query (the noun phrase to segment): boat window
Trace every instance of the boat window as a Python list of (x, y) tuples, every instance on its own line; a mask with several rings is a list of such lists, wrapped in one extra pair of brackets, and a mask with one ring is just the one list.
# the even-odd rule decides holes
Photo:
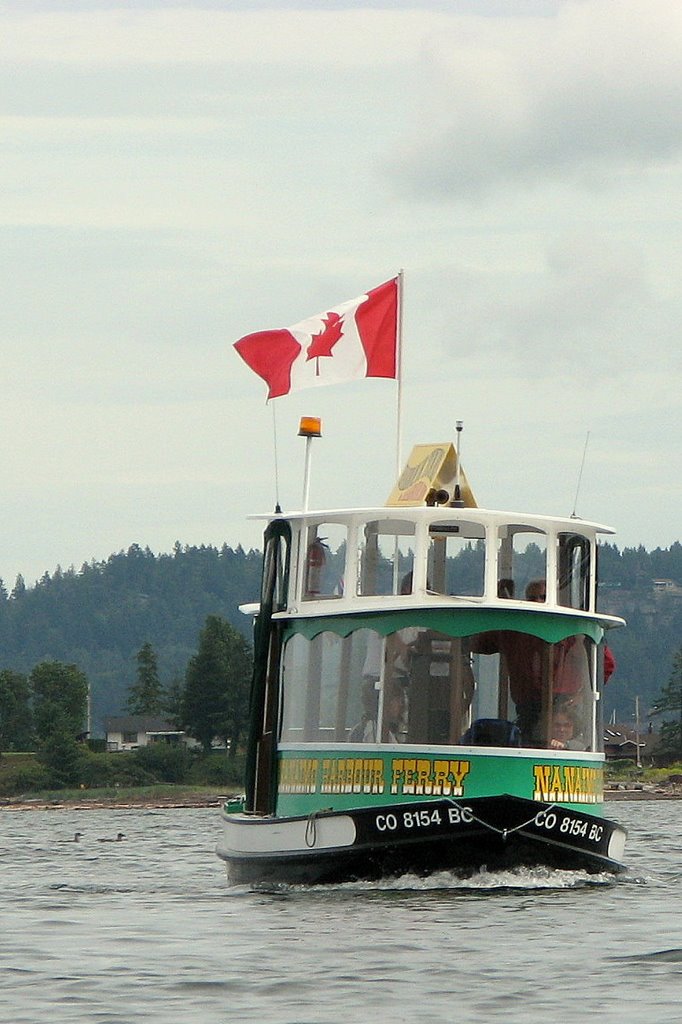
[(525, 525), (506, 524), (500, 527), (498, 534), (498, 597), (521, 600), (545, 601), (546, 560), (547, 539), (544, 531)]
[(413, 582), (415, 524), (407, 521), (391, 520), (378, 520), (366, 523), (359, 551), (357, 593), (362, 596), (387, 595), (395, 595), (412, 592)]
[(365, 737), (364, 726), (369, 721), (375, 722), (383, 676), (386, 640), (373, 630), (359, 629), (344, 639), (331, 632), (322, 633), (310, 641), (299, 635), (292, 636), (286, 643), (282, 661), (282, 725), (281, 738), (283, 742), (346, 742), (357, 725), (355, 736), (359, 742), (370, 742), (369, 729)]
[(557, 567), (558, 577), (557, 583), (558, 603), (563, 606), (589, 611), (590, 585), (590, 541), (586, 537), (570, 533), (559, 533), (558, 538)]
[(593, 685), (596, 650), (593, 642), (581, 634), (552, 645), (531, 635), (510, 631), (495, 631), (458, 639), (417, 626), (404, 628), (384, 638), (373, 630), (361, 629), (344, 638), (327, 631), (310, 641), (298, 634), (289, 638), (283, 654), (281, 742), (299, 744), (318, 743), (515, 746), (580, 750), (597, 750)]
[(481, 524), (462, 521), (457, 523), (449, 522), (433, 522), (429, 529), (429, 544), (427, 578), (427, 588), (437, 593), (460, 596), (482, 596), (484, 592), (485, 552), (485, 529)]
[(303, 600), (314, 600), (336, 598), (343, 596), (344, 586), (344, 569), (347, 544), (347, 527), (342, 524), (325, 522), (308, 527), (306, 539), (306, 555), (303, 585)]
[(597, 750), (597, 737), (594, 720), (593, 678), (596, 653), (594, 642), (584, 635), (571, 636), (553, 645), (529, 634), (503, 630), (480, 634), (469, 639), (476, 687), (472, 710), (472, 728), (469, 738), (480, 743), (486, 728), (494, 729), (493, 722), (507, 722), (516, 729), (518, 745), (560, 749)]

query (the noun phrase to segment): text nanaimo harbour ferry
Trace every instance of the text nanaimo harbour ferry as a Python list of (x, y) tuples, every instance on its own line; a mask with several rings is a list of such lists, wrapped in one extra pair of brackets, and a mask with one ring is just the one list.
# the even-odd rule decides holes
[[(620, 872), (626, 831), (603, 816), (604, 764), (600, 693), (613, 664), (604, 634), (623, 621), (597, 611), (597, 537), (613, 531), (590, 521), (478, 509), (453, 444), (416, 445), (385, 507), (274, 514), (265, 529), (261, 601), (255, 619), (251, 718), (245, 799), (225, 803), (217, 851), (234, 883), (325, 883), (447, 871), (462, 874), (524, 865)], [(319, 435), (319, 422), (301, 433)]]

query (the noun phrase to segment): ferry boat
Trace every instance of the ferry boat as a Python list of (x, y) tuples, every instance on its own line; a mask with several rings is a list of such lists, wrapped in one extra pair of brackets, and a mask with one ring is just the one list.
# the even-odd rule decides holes
[(610, 658), (604, 635), (624, 621), (597, 610), (597, 539), (610, 528), (578, 519), (479, 509), (452, 443), (415, 446), (385, 507), (309, 512), (305, 495), (302, 512), (270, 515), (265, 531), (261, 598), (254, 618), (254, 659), (246, 795), (224, 805), (217, 854), (225, 861), (231, 883), (333, 883), (448, 871), (458, 875), (527, 865), (614, 873), (621, 872), (626, 830), (603, 816), (604, 754), (600, 697)]

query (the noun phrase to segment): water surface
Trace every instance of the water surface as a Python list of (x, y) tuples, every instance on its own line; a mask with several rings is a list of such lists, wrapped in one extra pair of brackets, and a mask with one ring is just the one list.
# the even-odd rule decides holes
[[(665, 1024), (682, 1020), (682, 916), (680, 847), (682, 801), (611, 803), (609, 814), (629, 827), (628, 874), (619, 879), (542, 871), (479, 875), (463, 884), (446, 874), (431, 879), (257, 892), (227, 886), (224, 866), (213, 854), (219, 826), (216, 809), (0, 811), (0, 956), (0, 1020), (5, 1024), (33, 1024), (44, 1019), (61, 1024), (129, 1024), (140, 1022), (251, 1022), (281, 1024), (361, 1024), (373, 1021), (533, 1024), (598, 1017), (600, 1024)], [(98, 842), (121, 831), (127, 836), (123, 842)]]

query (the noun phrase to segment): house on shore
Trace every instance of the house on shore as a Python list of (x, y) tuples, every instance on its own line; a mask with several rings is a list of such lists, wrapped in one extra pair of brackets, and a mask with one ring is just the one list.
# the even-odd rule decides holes
[(165, 719), (159, 716), (140, 715), (109, 716), (104, 721), (106, 741), (106, 749), (111, 752), (133, 750), (153, 744), (164, 743), (170, 745), (195, 745), (195, 741), (187, 737), (184, 731), (177, 729)]
[(650, 723), (638, 733), (630, 724), (606, 724), (603, 731), (604, 739), (604, 750), (607, 759), (629, 759), (637, 762), (639, 749), (639, 760), (649, 764), (654, 762), (659, 751), (660, 739), (658, 732), (654, 732)]

